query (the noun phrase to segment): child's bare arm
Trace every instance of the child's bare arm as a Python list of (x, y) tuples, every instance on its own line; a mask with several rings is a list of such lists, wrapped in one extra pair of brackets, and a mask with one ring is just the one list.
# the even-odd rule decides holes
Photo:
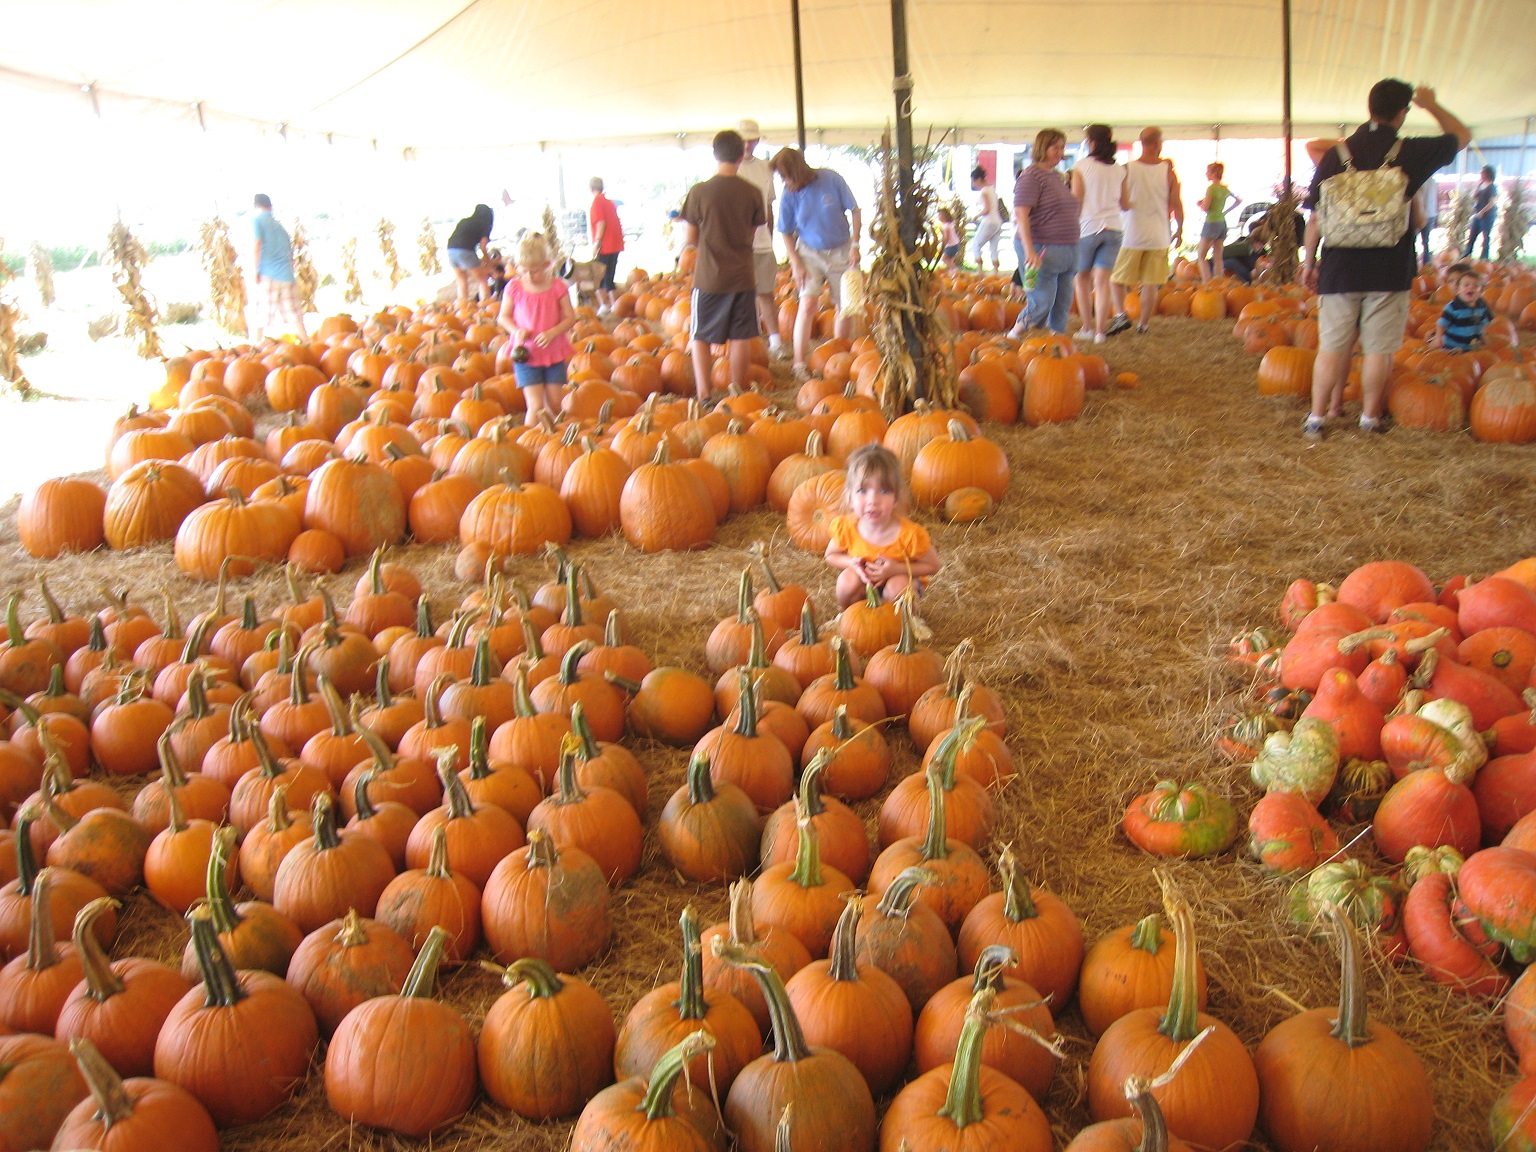
[(858, 561), (832, 541), (828, 545), (824, 554), (825, 561), (831, 566), (838, 569), (846, 569), (858, 567)]
[(910, 569), (910, 573), (914, 578), (932, 576), (941, 569), (942, 563), (935, 549), (931, 545), (925, 553), (908, 561), (906, 566)]

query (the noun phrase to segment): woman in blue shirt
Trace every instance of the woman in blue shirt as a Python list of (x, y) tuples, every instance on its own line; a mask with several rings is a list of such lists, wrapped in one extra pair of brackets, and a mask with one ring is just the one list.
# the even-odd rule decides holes
[(812, 169), (797, 148), (783, 148), (769, 164), (784, 182), (785, 190), (779, 202), (777, 225), (785, 240), (794, 277), (801, 293), (793, 337), (795, 379), (806, 379), (809, 338), (823, 284), (828, 286), (836, 317), (833, 334), (846, 340), (851, 330), (851, 319), (842, 315), (841, 279), (844, 272), (859, 263), (859, 238), (862, 214), (845, 180), (832, 169)]

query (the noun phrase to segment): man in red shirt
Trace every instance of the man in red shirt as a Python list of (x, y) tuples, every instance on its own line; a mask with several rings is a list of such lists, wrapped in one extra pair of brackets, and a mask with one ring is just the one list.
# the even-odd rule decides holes
[(611, 312), (616, 292), (615, 274), (619, 255), (624, 247), (623, 233), (616, 207), (604, 194), (604, 181), (599, 177), (593, 177), (590, 182), (590, 188), (594, 195), (589, 215), (590, 230), (597, 259), (605, 265), (605, 272), (597, 290), (601, 315)]

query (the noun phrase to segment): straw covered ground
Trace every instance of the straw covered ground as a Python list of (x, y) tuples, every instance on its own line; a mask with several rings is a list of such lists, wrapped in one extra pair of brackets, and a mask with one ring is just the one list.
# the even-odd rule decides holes
[[(1122, 336), (1108, 346), (1112, 368), (1140, 373), (1140, 389), (1092, 393), (1082, 419), (1059, 427), (988, 429), (1007, 449), (1014, 469), (1009, 495), (990, 520), (965, 528), (929, 522), (945, 567), (921, 607), (942, 653), (969, 636), (977, 646), (972, 674), (1002, 694), (1021, 777), (1001, 800), (998, 844), (1011, 840), (1027, 875), (1070, 903), (1090, 941), (1159, 907), (1152, 859), (1131, 848), (1117, 828), (1127, 802), (1161, 778), (1199, 779), (1222, 788), (1245, 813), (1257, 796), (1243, 769), (1217, 757), (1212, 741), (1245, 700), (1245, 682), (1222, 658), (1230, 635), (1274, 620), (1282, 590), (1297, 575), (1336, 581), (1364, 560), (1395, 557), (1416, 563), (1438, 581), (1459, 572), (1484, 573), (1536, 552), (1536, 461), (1530, 450), (1480, 444), (1469, 437), (1402, 431), (1370, 438), (1343, 426), (1315, 447), (1300, 437), (1301, 404), (1257, 396), (1254, 360), (1242, 353), (1226, 325), (1158, 319), (1150, 337)], [(1337, 969), (1330, 944), (1293, 933), (1281, 912), (1286, 888), (1237, 851), (1214, 860), (1172, 866), (1172, 877), (1192, 901), (1211, 986), (1210, 1009), (1251, 1046), (1296, 1009), (1333, 1003)], [(752, 541), (775, 536), (778, 575), (805, 584), (822, 606), (832, 602), (832, 575), (818, 559), (790, 549), (779, 516), (762, 510), (724, 524), (715, 547), (699, 554), (642, 556), (615, 539), (573, 547), (603, 589), (626, 603), (632, 631), (656, 661), (703, 669), (702, 645), (715, 621), (733, 609), (736, 580)], [(1377, 965), (1370, 979), (1374, 1017), (1400, 1031), (1424, 1060), (1436, 1088), (1436, 1149), (1486, 1148), (1486, 1109), (1515, 1069), (1491, 1009), (1438, 988), (1413, 968)], [(678, 913), (692, 900), (706, 925), (724, 918), (724, 890), (682, 884), (650, 843), (643, 873), (617, 895), (616, 945), (584, 974), (606, 996), (620, 1020), (643, 991), (676, 975)], [(158, 590), (167, 583), (183, 608), (206, 605), (213, 592), (176, 576), (166, 546), (138, 554), (67, 558), (46, 566), (51, 586), (73, 607), (98, 604), (97, 587), (127, 585), (158, 614)], [(231, 1150), (416, 1147), (347, 1125), (328, 1110), (318, 1074), (293, 1102), (264, 1122), (224, 1136)], [(433, 1143), (436, 1148), (546, 1150), (565, 1146), (569, 1124), (531, 1125), (485, 1102)], [(1045, 1104), (1061, 1144), (1089, 1120), (1082, 1091), (1091, 1044), (1073, 1006), (1058, 1016), (1067, 1054)], [(115, 952), (178, 956), (186, 934), (175, 917), (136, 894)], [(500, 990), (494, 977), (472, 965), (445, 974), (445, 995), (477, 1024)], [(650, 826), (682, 777), (684, 753), (643, 742), (636, 748), (651, 774)], [(444, 608), (462, 596), (447, 550), (402, 549)], [(0, 523), (5, 588), (22, 586), (44, 569), (16, 545), (13, 505)], [(916, 769), (916, 756), (903, 734), (893, 734), (898, 776)], [(250, 580), (264, 606), (278, 594), (272, 575)], [(539, 561), (517, 566), (528, 588), (548, 578)], [(873, 831), (878, 799), (862, 807)], [(355, 570), (333, 581), (350, 590)], [(1371, 859), (1368, 836), (1354, 851)]]

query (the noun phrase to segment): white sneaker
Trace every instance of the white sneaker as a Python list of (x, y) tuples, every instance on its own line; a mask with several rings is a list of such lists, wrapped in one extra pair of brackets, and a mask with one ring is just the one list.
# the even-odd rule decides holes
[(1079, 342), (1087, 342), (1095, 337), (1095, 333), (1090, 329), (1083, 327), (1077, 330), (1073, 334), (1073, 340)]
[(1093, 338), (1093, 343), (1096, 345), (1101, 345), (1107, 342), (1107, 336), (1103, 333), (1096, 333)]

